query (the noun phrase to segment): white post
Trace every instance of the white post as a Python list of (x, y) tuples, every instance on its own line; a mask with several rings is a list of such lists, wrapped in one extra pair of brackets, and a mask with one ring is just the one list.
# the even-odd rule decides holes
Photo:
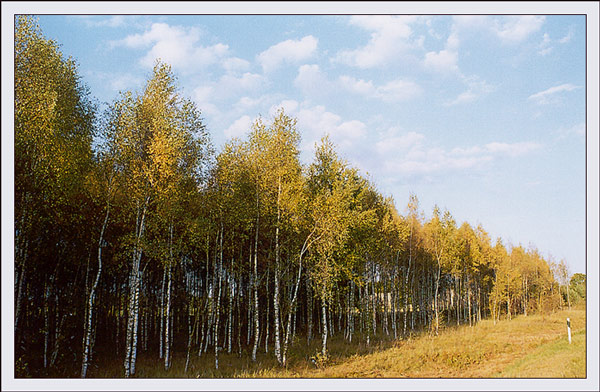
[(571, 319), (567, 318), (567, 323), (568, 339), (570, 345), (571, 343), (571, 331), (570, 320)]

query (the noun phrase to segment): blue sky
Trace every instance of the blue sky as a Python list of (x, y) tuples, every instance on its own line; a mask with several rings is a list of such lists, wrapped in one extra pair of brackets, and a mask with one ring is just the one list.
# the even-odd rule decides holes
[(142, 87), (157, 57), (171, 64), (184, 94), (197, 102), (217, 148), (232, 136), (243, 136), (258, 115), (268, 118), (280, 106), (298, 119), (303, 161), (310, 162), (315, 142), (328, 132), (347, 162), (368, 173), (383, 194), (393, 196), (399, 211), (404, 212), (410, 191), (416, 193), (427, 218), (436, 204), (449, 210), (458, 222), (481, 223), (494, 239), (500, 235), (506, 243), (536, 246), (545, 256), (568, 261), (572, 272), (585, 272), (585, 60), (585, 16), (538, 15), (520, 16), (361, 16), (339, 15), (317, 16), (147, 16), (71, 16), (47, 15), (38, 17), (44, 34), (60, 43), (64, 54), (77, 59), (81, 76), (99, 102), (108, 102), (118, 97), (118, 92)]

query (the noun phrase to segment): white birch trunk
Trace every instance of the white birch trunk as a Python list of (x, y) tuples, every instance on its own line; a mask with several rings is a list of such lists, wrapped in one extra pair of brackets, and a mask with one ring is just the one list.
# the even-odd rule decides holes
[(302, 259), (303, 255), (306, 250), (307, 246), (307, 242), (305, 240), (305, 244), (300, 254), (299, 259), (299, 266), (298, 273), (294, 288), (293, 297), (290, 303), (288, 314), (288, 318), (286, 328), (286, 334), (284, 340), (283, 352), (282, 359), (282, 364), (285, 366), (287, 363), (287, 352), (290, 339), (290, 325), (292, 321), (292, 313), (295, 313), (296, 307), (297, 298), (298, 290), (300, 285), (302, 269)]
[(139, 270), (142, 253), (141, 242), (145, 226), (145, 218), (149, 197), (146, 197), (143, 207), (138, 212), (136, 222), (136, 244), (133, 253), (132, 267), (129, 282), (129, 297), (126, 346), (126, 355), (124, 363), (125, 371), (125, 377), (127, 378), (131, 375), (135, 374), (135, 368), (137, 336), (137, 312), (139, 305), (138, 299), (139, 289)]
[(435, 285), (434, 303), (435, 313), (435, 334), (438, 335), (439, 331), (439, 310), (438, 299), (439, 285), (441, 273), (441, 263), (439, 257), (438, 258), (438, 268)]
[(219, 334), (220, 312), (220, 307), (222, 288), (222, 281), (221, 277), (222, 273), (223, 257), (223, 223), (221, 223), (220, 238), (220, 242), (219, 246), (220, 250), (219, 264), (217, 273), (218, 293), (216, 300), (215, 313), (214, 336), (215, 362), (215, 368), (218, 369), (219, 368), (218, 357), (218, 353), (220, 349), (219, 344)]
[(93, 310), (96, 289), (98, 285), (102, 270), (102, 257), (103, 237), (108, 222), (110, 206), (108, 203), (106, 210), (106, 215), (101, 230), (98, 245), (98, 269), (96, 277), (89, 294), (87, 306), (88, 306), (87, 318), (84, 335), (85, 335), (83, 353), (82, 363), (81, 378), (85, 378), (87, 373), (88, 363), (88, 359), (90, 355), (90, 338), (92, 330)]
[(140, 283), (141, 279), (141, 271), (138, 271), (137, 281), (135, 287), (134, 315), (133, 332), (132, 346), (131, 363), (130, 367), (131, 371), (131, 375), (135, 375), (136, 370), (135, 370), (137, 355), (138, 328), (139, 316), (139, 312), (140, 308), (139, 303)]
[(159, 351), (159, 358), (163, 360), (164, 350), (164, 312), (165, 290), (167, 270), (166, 265), (163, 269), (163, 276), (161, 290), (160, 314), (160, 328)]
[(322, 354), (324, 359), (327, 358), (327, 339), (328, 335), (327, 324), (326, 298), (326, 294), (324, 289), (323, 291), (322, 296), (322, 303), (321, 307), (322, 309)]
[(170, 348), (171, 343), (170, 339), (171, 321), (170, 315), (171, 311), (171, 298), (172, 276), (172, 267), (170, 263), (168, 267), (167, 282), (167, 292), (166, 309), (165, 316), (166, 320), (165, 327), (165, 345), (164, 366), (165, 370), (169, 370), (170, 366), (170, 359), (171, 355)]
[(274, 306), (273, 305), (274, 313), (274, 328), (275, 344), (274, 349), (276, 358), (279, 364), (282, 364), (280, 333), (279, 303), (279, 267), (280, 263), (279, 246), (279, 236), (280, 214), (280, 209), (279, 205), (280, 201), (281, 185), (281, 179), (279, 176), (278, 181), (277, 210), (277, 219), (275, 235), (275, 260), (274, 283), (274, 300), (273, 298)]
[(312, 339), (313, 315), (313, 299), (312, 292), (309, 279), (306, 280), (307, 300), (307, 337), (307, 344), (311, 344), (310, 343)]
[(254, 341), (252, 353), (252, 361), (255, 363), (259, 340), (259, 314), (258, 291), (258, 279), (257, 264), (258, 242), (259, 225), (258, 204), (258, 193), (256, 201), (257, 205), (256, 230), (255, 236), (254, 257), (253, 273), (254, 277), (253, 285), (254, 303)]
[[(267, 300), (266, 307), (266, 321), (265, 330), (266, 334), (265, 341), (265, 353), (269, 353), (269, 336), (270, 314), (270, 309), (269, 302), (271, 302)], [(270, 298), (269, 286), (269, 273), (270, 269), (267, 269), (267, 278), (265, 283), (266, 285), (267, 299)]]
[(230, 274), (228, 277), (228, 283), (230, 291), (229, 295), (228, 318), (228, 334), (227, 345), (228, 349), (227, 350), (228, 354), (230, 354), (232, 349), (232, 333), (233, 311), (233, 307), (234, 287), (234, 283), (233, 276)]

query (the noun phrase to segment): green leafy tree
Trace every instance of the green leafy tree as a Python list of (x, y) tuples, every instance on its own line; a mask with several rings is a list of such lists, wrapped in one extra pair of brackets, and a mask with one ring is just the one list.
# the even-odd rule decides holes
[[(64, 322), (60, 321), (55, 325), (54, 351), (49, 359), (51, 316), (60, 320), (73, 319), (74, 310), (79, 304), (76, 296), (64, 296), (70, 291), (80, 289), (72, 278), (82, 262), (81, 255), (89, 245), (90, 232), (84, 222), (91, 217), (85, 216), (91, 202), (84, 185), (86, 177), (93, 165), (91, 144), (94, 133), (94, 121), (96, 108), (78, 74), (74, 59), (64, 57), (55, 41), (46, 38), (34, 18), (26, 16), (17, 16), (15, 20), (14, 84), (15, 102), (14, 132), (15, 252), (15, 318), (16, 358), (26, 354), (27, 346), (36, 340), (38, 332), (44, 332), (44, 367), (50, 367), (58, 357), (59, 345), (62, 341)], [(44, 325), (43, 329), (26, 331), (20, 328), (24, 317), (29, 319), (28, 325)], [(23, 311), (23, 303), (33, 303), (33, 312)], [(43, 308), (44, 320), (33, 320), (39, 313), (35, 308)], [(70, 278), (58, 277), (63, 272)], [(25, 296), (33, 301), (24, 301)], [(51, 300), (54, 296), (53, 310)]]
[(310, 271), (311, 279), (318, 289), (318, 293), (321, 300), (322, 334), (322, 356), (327, 358), (327, 339), (328, 335), (327, 322), (327, 303), (331, 300), (335, 283), (342, 268), (342, 261), (337, 258), (337, 253), (343, 246), (348, 236), (349, 223), (351, 218), (349, 202), (353, 184), (347, 182), (352, 178), (343, 161), (339, 159), (329, 138), (325, 136), (316, 149), (314, 162), (309, 166), (307, 183), (310, 196), (310, 214), (311, 226), (315, 227), (316, 238), (311, 253), (311, 266)]

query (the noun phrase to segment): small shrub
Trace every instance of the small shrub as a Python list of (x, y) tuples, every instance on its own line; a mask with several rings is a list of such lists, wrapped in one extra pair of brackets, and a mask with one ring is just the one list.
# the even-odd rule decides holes
[(327, 351), (324, 355), (322, 352), (317, 352), (315, 355), (310, 358), (311, 362), (319, 369), (324, 369), (329, 361), (331, 359)]

